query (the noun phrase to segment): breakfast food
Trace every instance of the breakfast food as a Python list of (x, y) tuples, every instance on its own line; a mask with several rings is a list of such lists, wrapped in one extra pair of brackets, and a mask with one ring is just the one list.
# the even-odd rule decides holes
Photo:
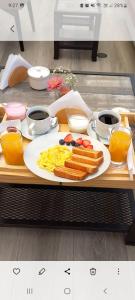
[(83, 143), (83, 142), (82, 138), (78, 138), (76, 141), (76, 143), (78, 143), (80, 145), (84, 144)]
[(71, 168), (78, 170), (76, 171), (81, 170), (87, 172), (88, 174), (92, 174), (96, 172), (97, 172), (98, 168), (95, 166), (94, 166), (87, 164), (76, 162), (71, 159), (72, 160), (66, 160), (65, 162), (65, 166), (70, 168), (73, 169)]
[(65, 145), (65, 141), (62, 139), (60, 139), (59, 142), (60, 145)]
[(53, 147), (52, 147), (47, 150), (46, 150), (41, 153), (37, 163), (38, 163), (39, 167), (47, 170), (51, 172), (53, 172), (54, 168), (58, 166), (64, 166), (65, 161), (69, 158), (70, 158), (72, 154), (70, 150), (67, 147), (58, 145)]
[[(72, 180), (84, 180), (87, 176), (95, 174), (99, 169), (104, 160), (103, 151), (94, 150), (90, 140), (84, 139), (80, 137), (74, 140), (72, 134), (68, 133), (64, 138), (59, 140), (59, 145), (52, 147), (45, 151), (41, 153), (38, 161), (38, 165), (42, 168), (54, 173), (55, 176)], [(64, 145), (72, 146), (72, 149)]]
[(79, 139), (74, 140), (72, 134), (67, 134), (69, 135), (66, 135), (64, 139), (60, 139), (59, 142), (60, 145), (64, 145), (66, 144), (67, 146), (80, 147), (80, 146), (88, 149), (93, 149), (93, 145), (92, 145), (90, 140), (83, 140), (82, 137), (77, 138)]
[(78, 171), (75, 169), (70, 168), (66, 167), (58, 167), (54, 168), (54, 173), (56, 176), (72, 180), (81, 180), (85, 179), (88, 174), (87, 172), (79, 170)]
[[(54, 174), (57, 176), (69, 179), (76, 180), (83, 180), (87, 176), (91, 174), (91, 175), (97, 172), (99, 167), (103, 162), (103, 160), (104, 160), (102, 151), (88, 150), (87, 150), (83, 148), (82, 155), (74, 154), (74, 150), (77, 150), (77, 152), (82, 150), (82, 148), (73, 148), (72, 151), (72, 155), (69, 159), (65, 160), (65, 162), (64, 167), (54, 169)], [(81, 176), (81, 173), (79, 172), (83, 172), (85, 173), (82, 178)], [(92, 156), (92, 157), (88, 156), (88, 151)], [(95, 158), (93, 158), (94, 155)]]
[(73, 136), (70, 134), (68, 134), (64, 139), (65, 143), (71, 143), (73, 140)]
[(85, 148), (89, 149), (93, 149), (93, 145), (89, 145)]
[(91, 158), (95, 158), (95, 159), (99, 158), (103, 156), (103, 152), (102, 151), (98, 151), (91, 149), (85, 149), (81, 147), (82, 148), (78, 147), (80, 148), (73, 148), (72, 151), (74, 154), (82, 155), (83, 157), (83, 155)]
[(104, 159), (102, 155), (101, 157), (94, 159), (96, 158), (93, 158), (81, 155), (73, 154), (72, 155), (72, 159), (77, 162), (88, 164), (96, 166), (100, 166), (102, 163)]

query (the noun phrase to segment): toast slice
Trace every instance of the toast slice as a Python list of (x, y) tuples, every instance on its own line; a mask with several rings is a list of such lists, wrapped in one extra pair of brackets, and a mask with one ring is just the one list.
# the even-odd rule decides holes
[(59, 177), (60, 177), (72, 180), (81, 180), (85, 179), (88, 174), (86, 171), (80, 171), (82, 170), (78, 171), (80, 170), (77, 171), (76, 169), (72, 169), (67, 167), (56, 167), (54, 170), (54, 174)]
[(103, 156), (103, 152), (102, 151), (98, 151), (90, 149), (91, 150), (84, 149), (80, 147), (81, 148), (77, 147), (79, 148), (73, 148), (72, 151), (75, 155), (76, 154), (89, 157), (94, 158), (96, 159), (101, 157)]
[(104, 159), (103, 156), (102, 156), (98, 158), (97, 159), (85, 156), (74, 154), (72, 154), (72, 160), (74, 160), (74, 161), (86, 164), (89, 164), (95, 166), (99, 166), (103, 163)]
[(76, 162), (72, 160), (66, 160), (65, 163), (65, 167), (71, 168), (72, 169), (76, 169), (78, 174), (78, 170), (79, 172), (80, 170), (88, 173), (89, 174), (93, 174), (97, 172), (98, 168), (95, 166), (90, 165), (77, 162)]

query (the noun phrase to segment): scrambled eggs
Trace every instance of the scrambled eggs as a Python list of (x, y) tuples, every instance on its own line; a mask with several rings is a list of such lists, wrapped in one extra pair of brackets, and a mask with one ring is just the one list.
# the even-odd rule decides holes
[(39, 167), (44, 168), (42, 169), (47, 169), (48, 171), (53, 172), (54, 168), (60, 166), (64, 166), (65, 161), (69, 158), (70, 158), (72, 153), (71, 152), (66, 146), (62, 146), (58, 145), (53, 147), (52, 147), (47, 150), (40, 153), (40, 156), (38, 162), (37, 162)]

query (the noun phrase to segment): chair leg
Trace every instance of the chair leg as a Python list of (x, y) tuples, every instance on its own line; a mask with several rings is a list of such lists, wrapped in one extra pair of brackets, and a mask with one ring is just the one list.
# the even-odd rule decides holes
[(99, 42), (98, 41), (94, 41), (93, 43), (92, 52), (92, 61), (97, 61), (97, 57), (98, 47)]
[(23, 53), (24, 51), (24, 42), (23, 41), (19, 41), (20, 47), (20, 49)]
[(59, 42), (58, 41), (54, 41), (54, 59), (59, 59)]
[(4, 69), (5, 67), (4, 66), (0, 64), (0, 71)]
[(21, 21), (20, 23), (20, 20), (19, 11), (16, 10), (14, 14), (16, 25), (16, 26), (18, 33), (19, 42), (20, 46), (20, 49), (23, 53), (24, 51), (24, 44), (22, 38)]
[(33, 11), (31, 3), (31, 0), (28, 0), (27, 4), (28, 8), (28, 10), (31, 22), (33, 32), (35, 32), (35, 25)]
[(19, 12), (17, 9), (14, 13), (15, 20), (16, 24), (16, 26), (18, 33), (18, 37), (20, 46), (20, 50), (23, 52), (24, 52), (24, 46), (22, 38), (21, 21), (20, 23), (20, 19)]

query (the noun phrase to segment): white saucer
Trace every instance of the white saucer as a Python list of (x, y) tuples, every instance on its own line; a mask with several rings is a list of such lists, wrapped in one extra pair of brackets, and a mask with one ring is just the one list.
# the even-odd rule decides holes
[(97, 134), (96, 135), (95, 129), (92, 128), (92, 123), (89, 123), (87, 130), (87, 133), (90, 137), (95, 139), (99, 141), (105, 145), (109, 145), (109, 140), (104, 138), (103, 138)]
[(119, 114), (124, 113), (130, 113), (130, 110), (126, 109), (128, 108), (120, 107), (116, 107), (111, 110)]
[[(21, 130), (23, 137), (24, 137), (30, 140), (33, 140), (38, 137), (42, 135), (30, 135), (30, 134), (28, 130), (27, 120), (25, 119), (24, 119), (21, 124)], [(56, 125), (56, 127), (50, 129), (48, 132), (47, 132), (43, 134), (54, 133), (56, 132), (56, 134), (59, 130), (59, 125)]]

